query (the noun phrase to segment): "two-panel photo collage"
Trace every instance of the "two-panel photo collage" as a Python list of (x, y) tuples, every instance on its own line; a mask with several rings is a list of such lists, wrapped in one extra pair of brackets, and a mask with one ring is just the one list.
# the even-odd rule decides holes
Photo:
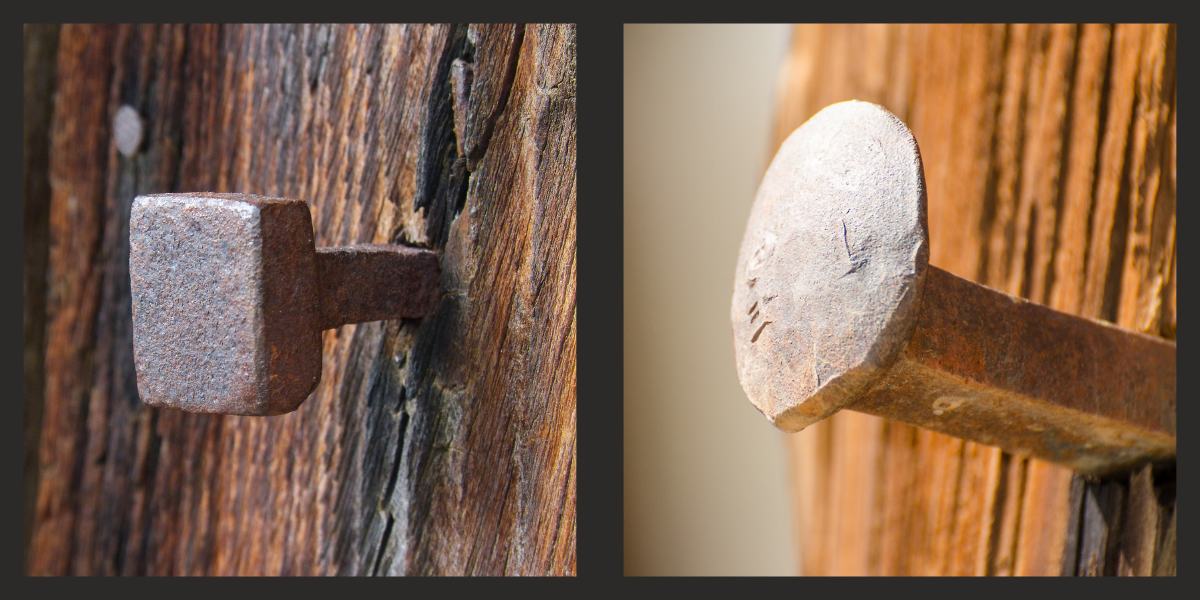
[[(1176, 24), (582, 24), (23, 24), (23, 576), (577, 576), (597, 580), (667, 576), (1168, 576), (1176, 575)], [(577, 32), (583, 28), (583, 178), (579, 178)], [(577, 258), (582, 255), (582, 312), (577, 319)]]

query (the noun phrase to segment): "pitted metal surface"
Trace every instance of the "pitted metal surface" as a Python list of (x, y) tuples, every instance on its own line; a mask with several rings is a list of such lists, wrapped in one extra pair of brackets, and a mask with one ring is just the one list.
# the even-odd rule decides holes
[(925, 187), (919, 149), (909, 129), (891, 113), (872, 103), (849, 101), (828, 106), (795, 131), (782, 145), (758, 189), (739, 255), (731, 311), (739, 376), (752, 403), (779, 427), (794, 432), (835, 412), (865, 389), (887, 368), (911, 333), (928, 256)]
[(884, 108), (861, 102), (845, 102), (825, 108), (792, 134), (779, 150), (758, 191), (739, 256), (731, 312), (739, 376), (750, 401), (779, 428), (794, 432), (845, 407), (1000, 447), (1015, 454), (1049, 460), (1087, 473), (1103, 474), (1149, 462), (1172, 460), (1176, 453), (1176, 343), (1057, 311), (974, 283), (928, 265), (925, 186), (919, 152), (910, 131)]
[(385, 244), (316, 250), (314, 245), (311, 215), (304, 201), (243, 194), (189, 193), (139, 196), (133, 204), (130, 225), (130, 267), (134, 324), (134, 350), (139, 394), (147, 404), (191, 411), (246, 415), (273, 415), (294, 411), (316, 387), (321, 373), (321, 330), (349, 323), (422, 316), (435, 307), (440, 274), (435, 252)]
[[(436, 304), (440, 273), (436, 255), (428, 251), (394, 245), (370, 245), (318, 249), (316, 257), (318, 276), (322, 290), (322, 328), (336, 327), (343, 324), (402, 317), (419, 317), (429, 312)], [(367, 285), (374, 280), (375, 285)]]
[(130, 223), (130, 266), (136, 364), (139, 392), (144, 402), (158, 406), (171, 406), (197, 412), (242, 412), (262, 402), (267, 393), (265, 384), (261, 214), (258, 205), (223, 196), (141, 196), (134, 201)]

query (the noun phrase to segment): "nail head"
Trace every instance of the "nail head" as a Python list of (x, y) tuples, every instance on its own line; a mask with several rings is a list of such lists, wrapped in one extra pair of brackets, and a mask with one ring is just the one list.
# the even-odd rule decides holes
[(758, 189), (739, 255), (731, 313), (739, 377), (752, 403), (780, 428), (794, 432), (846, 406), (888, 368), (914, 328), (928, 255), (925, 187), (918, 145), (909, 128), (884, 108), (871, 103), (852, 101), (831, 105), (812, 117), (782, 144)]

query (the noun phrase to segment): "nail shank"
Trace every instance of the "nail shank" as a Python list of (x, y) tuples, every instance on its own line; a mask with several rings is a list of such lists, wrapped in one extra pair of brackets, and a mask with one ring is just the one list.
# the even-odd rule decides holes
[(1051, 460), (1083, 472), (1101, 474), (1142, 462), (1172, 458), (1176, 451), (1175, 343), (1054, 310), (971, 282), (929, 265), (921, 309), (913, 336), (888, 372), (848, 408), (1004, 448), (1012, 453)]
[(346, 324), (391, 319), (420, 317), (428, 313), (436, 303), (440, 273), (437, 255), (432, 251), (396, 245), (356, 245), (344, 247), (317, 248), (316, 255), (321, 320), (320, 329), (328, 329)]

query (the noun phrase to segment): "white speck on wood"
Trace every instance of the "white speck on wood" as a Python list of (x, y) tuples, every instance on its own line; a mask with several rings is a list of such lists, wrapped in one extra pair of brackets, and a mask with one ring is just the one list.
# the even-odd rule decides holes
[(113, 133), (115, 142), (118, 150), (122, 155), (129, 157), (136, 153), (142, 142), (143, 136), (143, 125), (141, 117), (134, 108), (128, 105), (121, 105), (114, 118)]

